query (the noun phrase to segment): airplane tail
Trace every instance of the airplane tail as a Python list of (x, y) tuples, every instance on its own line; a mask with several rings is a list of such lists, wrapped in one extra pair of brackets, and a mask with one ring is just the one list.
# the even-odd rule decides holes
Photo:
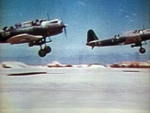
[(90, 41), (98, 40), (98, 38), (94, 32), (94, 31), (90, 29), (89, 31), (88, 29), (87, 36), (87, 43), (92, 42)]

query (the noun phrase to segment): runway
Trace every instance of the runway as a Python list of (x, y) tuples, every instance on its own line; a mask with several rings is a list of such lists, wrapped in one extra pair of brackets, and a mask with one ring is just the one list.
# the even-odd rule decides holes
[[(91, 68), (87, 67), (83, 68), (77, 68), (73, 67), (69, 68), (51, 68), (35, 66), (34, 68), (13, 69), (9, 68), (0, 68), (0, 113), (30, 113), (28, 112), (37, 113), (48, 113), (46, 112), (53, 113), (96, 113), (100, 112), (107, 113), (149, 113), (150, 107), (150, 74), (150, 69), (134, 69), (125, 68), (127, 69), (107, 68), (109, 67), (101, 68), (99, 67), (95, 68)], [(33, 74), (21, 75), (11, 75), (9, 74), (23, 72), (27, 73), (32, 72), (43, 72), (38, 74), (37, 73)]]

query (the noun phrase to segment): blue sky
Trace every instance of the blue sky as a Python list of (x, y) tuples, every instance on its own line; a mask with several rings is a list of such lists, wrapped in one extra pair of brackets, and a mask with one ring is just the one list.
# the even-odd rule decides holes
[[(149, 0), (90, 0), (31, 0), (33, 1), (25, 0), (13, 0), (13, 2), (10, 0), (0, 0), (0, 26), (1, 30), (4, 26), (9, 26), (19, 22), (38, 19), (47, 19), (46, 12), (49, 12), (50, 18), (53, 19), (57, 18), (62, 19), (64, 23), (68, 24), (67, 31), (67, 39), (63, 33), (59, 35), (51, 37), (53, 41), (50, 45), (53, 49), (52, 53), (47, 55), (46, 58), (39, 58), (37, 54), (39, 47), (35, 47), (29, 48), (27, 44), (15, 45), (11, 46), (10, 44), (4, 44), (0, 45), (0, 49), (1, 59), (10, 60), (18, 60), (23, 61), (27, 57), (33, 58), (36, 61), (43, 60), (41, 61), (45, 62), (50, 59), (55, 60), (61, 59), (63, 61), (62, 57), (70, 57), (83, 55), (105, 55), (110, 54), (122, 55), (131, 54), (133, 58), (135, 54), (138, 50), (138, 48), (131, 49), (130, 46), (121, 46), (100, 48), (96, 48), (93, 50), (85, 45), (86, 41), (86, 35), (88, 29), (92, 29), (96, 32), (97, 36), (101, 39), (110, 38), (116, 34), (120, 34), (129, 30), (139, 29), (146, 28), (150, 28), (150, 20), (149, 16), (150, 12), (149, 4), (150, 4)], [(147, 48), (147, 52), (145, 55), (149, 56), (150, 52), (149, 51), (149, 44), (143, 47)], [(94, 62), (98, 62), (96, 58)], [(18, 53), (15, 56), (14, 53)]]

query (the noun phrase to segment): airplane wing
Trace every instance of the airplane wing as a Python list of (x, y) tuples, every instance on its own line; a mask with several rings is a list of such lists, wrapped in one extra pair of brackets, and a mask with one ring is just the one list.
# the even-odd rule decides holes
[(12, 44), (16, 44), (25, 43), (38, 40), (44, 37), (40, 35), (31, 35), (24, 33), (25, 34), (20, 34), (12, 37), (7, 40), (8, 42)]

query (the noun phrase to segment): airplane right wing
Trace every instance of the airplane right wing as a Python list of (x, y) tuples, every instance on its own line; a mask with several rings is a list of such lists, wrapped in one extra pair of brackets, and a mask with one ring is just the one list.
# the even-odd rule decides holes
[(24, 33), (25, 34), (20, 34), (12, 37), (7, 40), (10, 44), (15, 44), (26, 43), (38, 40), (44, 37), (40, 35), (31, 35)]

